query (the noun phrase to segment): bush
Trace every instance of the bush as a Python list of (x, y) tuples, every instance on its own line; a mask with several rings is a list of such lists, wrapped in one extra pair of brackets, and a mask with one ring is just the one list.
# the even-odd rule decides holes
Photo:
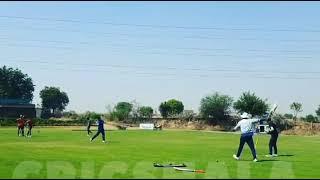
[(62, 113), (62, 117), (71, 119), (75, 120), (79, 118), (79, 115), (74, 111), (67, 111)]
[(284, 114), (284, 117), (288, 119), (293, 119), (293, 114)]
[(111, 112), (105, 114), (105, 118), (110, 121), (117, 121), (118, 120), (116, 114), (116, 112), (115, 111), (111, 111)]
[(274, 114), (272, 117), (272, 119), (279, 129), (281, 131), (290, 129), (294, 127), (294, 123), (286, 119), (283, 115), (279, 114)]
[(47, 109), (43, 108), (41, 112), (41, 118), (45, 119), (49, 119), (51, 117), (51, 113), (49, 109)]
[[(17, 126), (16, 118), (3, 118), (1, 119), (0, 120), (0, 126)], [(37, 118), (36, 118), (32, 119), (32, 120), (35, 126), (42, 125), (47, 125), (47, 124), (49, 120)]]
[(312, 122), (313, 123), (318, 122), (318, 118), (317, 117), (312, 115), (313, 114), (310, 114), (306, 116), (303, 120), (307, 122)]

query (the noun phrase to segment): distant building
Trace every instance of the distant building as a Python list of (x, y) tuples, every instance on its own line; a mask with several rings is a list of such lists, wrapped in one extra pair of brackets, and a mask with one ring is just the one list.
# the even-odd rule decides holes
[(21, 115), (23, 115), (27, 118), (35, 118), (36, 116), (36, 112), (35, 105), (28, 102), (22, 100), (12, 99), (0, 99), (0, 118), (17, 118)]
[(36, 118), (41, 118), (42, 109), (40, 105), (38, 103), (37, 106), (35, 108), (36, 114)]
[(161, 114), (154, 114), (153, 113), (152, 118), (162, 118)]
[(183, 114), (194, 115), (196, 115), (196, 112), (195, 114), (193, 110), (185, 110), (184, 109)]

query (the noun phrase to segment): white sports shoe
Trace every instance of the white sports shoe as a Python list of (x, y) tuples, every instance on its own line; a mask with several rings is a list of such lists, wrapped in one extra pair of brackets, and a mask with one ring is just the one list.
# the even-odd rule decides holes
[(267, 155), (264, 156), (268, 157), (273, 157), (273, 155), (267, 154)]
[(254, 162), (258, 162), (258, 159), (255, 158), (253, 161)]
[(275, 157), (279, 156), (276, 154), (271, 155), (274, 157)]
[(239, 160), (241, 159), (234, 154), (233, 157), (234, 159)]

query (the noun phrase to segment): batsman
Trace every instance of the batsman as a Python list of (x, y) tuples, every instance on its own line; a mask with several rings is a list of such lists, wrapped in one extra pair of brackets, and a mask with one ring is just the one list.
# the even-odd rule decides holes
[[(233, 155), (233, 158), (237, 160), (240, 160), (240, 156), (242, 152), (244, 144), (247, 143), (250, 148), (253, 157), (253, 161), (256, 162), (258, 161), (256, 153), (256, 150), (253, 141), (253, 137), (255, 130), (255, 128), (256, 124), (264, 120), (263, 118), (251, 118), (251, 115), (245, 112), (241, 115), (242, 120), (238, 122), (236, 126), (234, 127), (234, 131), (240, 127), (241, 131), (241, 134), (239, 146), (237, 153)], [(267, 119), (270, 119), (271, 115), (273, 114), (277, 107), (277, 106), (275, 103), (268, 115)], [(275, 146), (275, 150), (276, 152), (276, 148)]]

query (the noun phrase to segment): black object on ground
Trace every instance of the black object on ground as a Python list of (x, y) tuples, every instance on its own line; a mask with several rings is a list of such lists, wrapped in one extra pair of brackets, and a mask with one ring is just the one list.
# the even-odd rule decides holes
[(154, 165), (153, 163), (154, 167), (187, 167), (184, 163), (180, 164), (173, 164), (171, 163), (167, 165), (165, 165), (158, 163), (154, 163)]

